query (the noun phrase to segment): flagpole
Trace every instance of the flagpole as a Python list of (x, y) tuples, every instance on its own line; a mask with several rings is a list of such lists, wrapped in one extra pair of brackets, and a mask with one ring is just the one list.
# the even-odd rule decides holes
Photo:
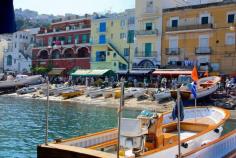
[(197, 98), (195, 96), (195, 122), (197, 122)]
[(177, 105), (178, 111), (177, 109), (178, 113), (178, 158), (181, 158), (181, 134), (180, 136), (181, 131), (180, 116), (180, 90), (178, 87), (177, 92)]
[(49, 110), (49, 80), (47, 77), (47, 101), (46, 116), (46, 122), (45, 137), (45, 145), (48, 145), (48, 128), (49, 124), (48, 126), (49, 122), (48, 124)]
[(120, 140), (121, 126), (122, 111), (122, 109), (124, 106), (124, 81), (125, 80), (121, 79), (121, 91), (120, 104), (118, 114), (119, 112), (118, 117), (118, 137), (117, 152), (117, 158), (121, 157), (119, 156), (120, 146)]

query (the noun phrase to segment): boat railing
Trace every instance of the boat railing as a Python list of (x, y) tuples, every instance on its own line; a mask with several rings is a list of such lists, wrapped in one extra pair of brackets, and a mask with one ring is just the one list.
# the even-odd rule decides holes
[(202, 157), (207, 158), (226, 157), (234, 151), (235, 151), (236, 147), (236, 130), (235, 130), (212, 142), (196, 149), (190, 152), (183, 155), (181, 156), (184, 158)]
[(65, 145), (80, 147), (85, 148), (86, 148), (98, 145), (99, 144), (100, 144), (114, 140), (118, 138), (118, 134), (117, 130), (110, 130), (112, 131), (103, 132), (95, 134), (82, 137), (79, 137), (78, 139), (68, 140), (64, 141), (66, 142), (59, 143)]

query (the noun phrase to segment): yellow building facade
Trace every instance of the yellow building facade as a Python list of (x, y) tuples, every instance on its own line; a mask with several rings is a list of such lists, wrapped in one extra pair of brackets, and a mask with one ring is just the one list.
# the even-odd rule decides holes
[(124, 72), (131, 68), (131, 64), (133, 59), (134, 45), (134, 39), (135, 19), (134, 10), (132, 9), (119, 14), (109, 14), (102, 16), (95, 16), (92, 21), (91, 32), (92, 51), (91, 58), (91, 69), (110, 69), (118, 73), (120, 72)]
[(161, 49), (162, 43), (161, 45), (162, 39), (162, 11), (164, 8), (168, 8), (175, 7), (177, 3), (178, 2), (176, 2), (172, 0), (136, 0), (135, 3), (136, 26), (136, 47), (134, 55), (134, 59), (133, 68), (140, 69), (154, 69), (158, 68), (161, 64)]
[(175, 67), (191, 67), (196, 64), (203, 69), (209, 69), (213, 71), (221, 72), (227, 74), (232, 73), (236, 71), (236, 44), (235, 40), (236, 30), (236, 2), (228, 2), (220, 2), (209, 4), (203, 4), (192, 6), (168, 9), (163, 9), (163, 25), (162, 48), (162, 65), (166, 66), (167, 65)]

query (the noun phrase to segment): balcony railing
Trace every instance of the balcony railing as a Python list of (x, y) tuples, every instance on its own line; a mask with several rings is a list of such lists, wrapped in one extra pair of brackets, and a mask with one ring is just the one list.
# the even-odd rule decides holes
[(157, 51), (153, 51), (151, 52), (135, 52), (135, 55), (133, 56), (141, 58), (146, 58), (157, 57)]
[(179, 55), (180, 53), (180, 48), (166, 48), (166, 55)]
[(89, 25), (81, 25), (81, 26), (73, 28), (69, 28), (68, 30), (68, 28), (58, 29), (52, 30), (54, 29), (48, 29), (39, 31), (39, 34), (43, 34), (56, 33), (67, 32), (74, 31), (78, 31), (82, 29), (88, 29), (92, 27)]
[(199, 48), (195, 48), (195, 53), (201, 55), (208, 55), (212, 53), (212, 48), (210, 47), (197, 47)]
[(176, 31), (190, 30), (205, 29), (209, 29), (213, 28), (213, 24), (197, 24), (193, 25), (186, 25), (174, 27), (167, 27), (166, 30), (167, 32)]
[(156, 29), (154, 30), (140, 30), (136, 31), (136, 35), (157, 35), (158, 34), (158, 30)]

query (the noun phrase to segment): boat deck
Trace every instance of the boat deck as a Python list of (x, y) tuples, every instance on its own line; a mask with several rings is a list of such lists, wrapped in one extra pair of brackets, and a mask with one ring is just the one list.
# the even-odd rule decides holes
[(184, 122), (193, 123), (198, 123), (212, 125), (216, 125), (217, 123), (213, 118), (209, 117), (204, 117), (195, 119), (194, 118), (185, 120)]

